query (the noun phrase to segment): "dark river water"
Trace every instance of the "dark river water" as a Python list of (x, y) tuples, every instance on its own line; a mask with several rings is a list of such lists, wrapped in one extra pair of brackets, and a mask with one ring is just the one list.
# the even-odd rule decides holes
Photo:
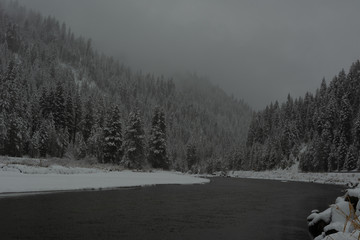
[(72, 192), (5, 198), (0, 198), (0, 240), (15, 239), (119, 239), (242, 239), (303, 240), (310, 239), (307, 229), (306, 218), (312, 209), (324, 210), (329, 204), (334, 202), (337, 196), (342, 195), (343, 187), (328, 185), (260, 180), (219, 178), (212, 178), (210, 184), (200, 185), (167, 185), (151, 187), (102, 191), (78, 192)]

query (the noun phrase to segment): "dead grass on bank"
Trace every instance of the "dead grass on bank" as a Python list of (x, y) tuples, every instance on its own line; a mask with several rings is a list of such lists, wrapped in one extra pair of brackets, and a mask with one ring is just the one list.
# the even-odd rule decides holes
[[(353, 230), (350, 236), (352, 238), (350, 239), (355, 239), (360, 240), (360, 235), (359, 233), (357, 237), (354, 235), (360, 231), (360, 222), (359, 218), (356, 214), (356, 210), (353, 206), (350, 201), (350, 199), (348, 199), (349, 209), (349, 214), (345, 213), (340, 207), (336, 205), (336, 206), (334, 209), (344, 217), (346, 221), (345, 222), (342, 232), (345, 233), (348, 226), (352, 226)], [(328, 235), (326, 239), (330, 240), (334, 240), (335, 239)]]

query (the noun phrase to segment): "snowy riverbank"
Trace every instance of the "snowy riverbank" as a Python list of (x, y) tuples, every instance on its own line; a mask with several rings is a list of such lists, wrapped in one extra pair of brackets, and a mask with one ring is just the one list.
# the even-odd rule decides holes
[(360, 214), (360, 188), (353, 189), (348, 189), (345, 196), (337, 198), (334, 204), (330, 205), (330, 207), (323, 212), (319, 212), (315, 209), (313, 212), (308, 218), (308, 223), (310, 232), (315, 238), (315, 240), (329, 240), (360, 239), (360, 222), (359, 218)]
[(201, 178), (174, 172), (161, 171), (145, 172), (121, 171), (108, 171), (104, 169), (62, 166), (56, 165), (52, 165), (44, 167), (36, 165), (33, 160), (30, 164), (20, 164), (13, 161), (10, 163), (5, 163), (1, 160), (0, 165), (0, 193), (18, 193), (41, 192), (71, 190), (100, 189), (126, 187), (145, 186), (163, 184), (198, 184), (209, 183), (208, 179)]
[(232, 171), (228, 172), (227, 176), (232, 177), (240, 178), (263, 179), (273, 180), (290, 181), (306, 182), (327, 184), (346, 185), (353, 186), (359, 183), (360, 173), (347, 173), (343, 172), (321, 173), (308, 173), (300, 172), (298, 168), (298, 163), (289, 168), (284, 170), (278, 169), (280, 170), (264, 171), (260, 172), (250, 171)]

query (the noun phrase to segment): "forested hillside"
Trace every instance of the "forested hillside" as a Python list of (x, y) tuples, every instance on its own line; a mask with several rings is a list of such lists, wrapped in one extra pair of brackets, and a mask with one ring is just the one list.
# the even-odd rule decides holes
[(360, 169), (360, 97), (360, 61), (355, 61), (347, 73), (342, 69), (328, 85), (324, 79), (314, 94), (308, 93), (302, 98), (294, 99), (289, 95), (286, 102), (280, 105), (276, 102), (271, 104), (264, 110), (254, 114), (250, 128), (247, 142), (248, 154), (248, 161), (243, 167), (258, 170), (271, 169), (280, 167), (285, 168), (291, 165), (296, 161), (300, 161), (300, 168), (304, 171), (335, 171)]
[(120, 164), (130, 168), (140, 168), (147, 166), (176, 169), (185, 171), (192, 168), (211, 171), (220, 167), (233, 167), (241, 160), (237, 157), (241, 144), (245, 143), (252, 112), (246, 104), (229, 96), (206, 80), (190, 74), (172, 79), (132, 70), (111, 57), (106, 56), (93, 49), (91, 40), (76, 36), (66, 25), (51, 17), (44, 17), (37, 13), (26, 9), (13, 2), (0, 1), (0, 154), (12, 156), (53, 157), (96, 158), (100, 162)]

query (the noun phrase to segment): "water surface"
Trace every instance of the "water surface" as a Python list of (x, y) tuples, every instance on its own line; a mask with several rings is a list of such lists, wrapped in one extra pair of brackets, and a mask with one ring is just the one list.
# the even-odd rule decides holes
[(330, 185), (262, 180), (219, 178), (212, 178), (210, 184), (200, 185), (168, 185), (120, 190), (80, 192), (73, 192), (6, 198), (0, 199), (0, 239), (119, 239), (238, 239), (300, 240), (310, 239), (307, 229), (306, 218), (312, 209), (324, 210), (329, 204), (334, 202), (337, 196), (342, 195), (343, 187)]

